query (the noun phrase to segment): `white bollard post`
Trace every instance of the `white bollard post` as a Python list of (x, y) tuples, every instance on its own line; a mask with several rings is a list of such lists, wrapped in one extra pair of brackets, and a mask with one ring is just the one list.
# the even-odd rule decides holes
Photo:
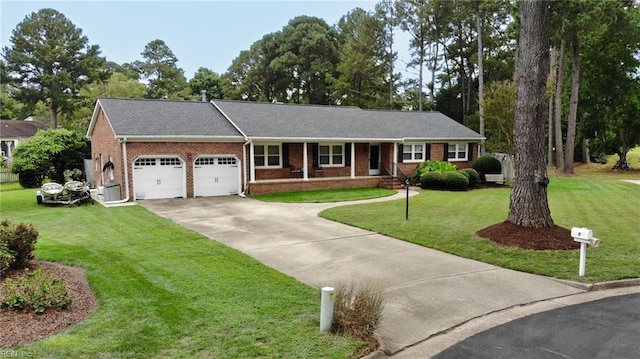
[(581, 277), (585, 275), (586, 260), (586, 256), (587, 244), (581, 241), (580, 246), (580, 253), (579, 272), (579, 276)]
[(325, 332), (329, 331), (331, 327), (333, 319), (334, 301), (334, 293), (335, 289), (332, 287), (323, 287), (321, 297), (320, 325), (320, 331)]

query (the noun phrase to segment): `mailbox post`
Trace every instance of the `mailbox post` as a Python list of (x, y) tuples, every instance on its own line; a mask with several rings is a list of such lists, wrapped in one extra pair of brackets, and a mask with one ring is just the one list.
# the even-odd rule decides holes
[(572, 227), (571, 234), (574, 240), (575, 241), (580, 243), (580, 252), (579, 275), (581, 277), (585, 275), (586, 259), (586, 253), (587, 245), (594, 247), (598, 247), (601, 239), (594, 238), (592, 230), (586, 228), (576, 227)]

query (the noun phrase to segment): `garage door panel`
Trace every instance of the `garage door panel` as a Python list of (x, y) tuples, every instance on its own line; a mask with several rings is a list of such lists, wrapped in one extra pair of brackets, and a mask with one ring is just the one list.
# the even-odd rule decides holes
[(180, 158), (164, 157), (162, 158), (144, 158), (136, 160), (134, 167), (134, 186), (136, 199), (150, 199), (169, 198), (184, 197), (184, 169)]
[(238, 161), (233, 157), (201, 157), (196, 160), (194, 164), (194, 192), (195, 196), (223, 196), (238, 193)]

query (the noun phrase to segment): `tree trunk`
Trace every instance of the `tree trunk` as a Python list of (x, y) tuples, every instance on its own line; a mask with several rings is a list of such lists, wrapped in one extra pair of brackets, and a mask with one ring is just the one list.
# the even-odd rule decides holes
[(584, 138), (582, 143), (583, 159), (583, 163), (588, 164), (590, 164), (589, 142), (590, 141), (586, 138)]
[[(554, 159), (554, 148), (553, 150), (554, 142), (554, 124), (553, 119), (554, 111), (554, 90), (549, 97), (548, 110), (548, 129), (547, 133), (548, 141), (547, 164), (548, 167), (553, 166), (555, 162)], [(548, 83), (552, 89), (555, 89), (556, 77), (556, 48), (552, 46), (550, 54), (550, 66)]]
[(563, 39), (561, 42), (559, 58), (558, 71), (555, 93), (555, 122), (554, 126), (555, 136), (556, 162), (557, 168), (564, 168), (564, 156), (562, 130), (562, 100), (563, 86), (565, 62), (566, 55), (565, 54), (566, 41)]
[[(482, 20), (479, 9), (477, 9), (476, 16), (477, 29), (478, 47), (478, 78), (479, 86), (478, 90), (479, 106), (479, 132), (481, 136), (485, 136), (484, 104), (484, 98), (483, 93), (484, 89), (483, 62), (483, 54), (482, 31)], [(484, 143), (482, 143), (479, 149), (479, 155), (484, 155)]]
[(563, 169), (563, 173), (573, 173), (573, 166), (576, 129), (578, 104), (579, 86), (580, 83), (579, 78), (580, 60), (579, 49), (579, 40), (576, 32), (575, 34), (574, 32), (572, 42), (572, 83), (570, 103), (565, 150), (565, 159)]
[(520, 5), (521, 25), (517, 56), (517, 93), (515, 113), (515, 177), (510, 199), (509, 221), (519, 226), (539, 228), (552, 226), (553, 222), (548, 205), (547, 188), (549, 181), (547, 174), (544, 154), (546, 101), (546, 81), (549, 64), (549, 30), (548, 5), (547, 1), (523, 0)]
[(49, 111), (51, 118), (52, 124), (52, 128), (54, 129), (58, 128), (58, 123), (57, 116), (58, 114), (57, 107), (56, 105), (52, 103), (49, 107)]

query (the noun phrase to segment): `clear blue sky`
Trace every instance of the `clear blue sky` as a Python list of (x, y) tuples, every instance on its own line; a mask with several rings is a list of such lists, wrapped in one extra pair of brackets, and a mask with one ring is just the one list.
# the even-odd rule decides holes
[[(0, 38), (2, 47), (9, 46), (11, 33), (26, 16), (43, 8), (52, 8), (62, 13), (84, 32), (91, 44), (98, 44), (107, 60), (120, 64), (142, 59), (140, 54), (147, 43), (158, 38), (164, 41), (178, 58), (178, 66), (185, 71), (185, 76), (190, 79), (199, 67), (205, 67), (219, 73), (224, 73), (241, 51), (249, 49), (250, 45), (266, 34), (281, 30), (293, 18), (300, 15), (321, 17), (331, 26), (351, 10), (358, 7), (368, 11), (373, 10), (377, 1), (360, 0), (352, 1), (345, 0), (249, 1), (218, 1), (212, 0), (186, 1), (30, 1), (0, 0), (1, 26)], [(404, 71), (404, 65), (399, 65), (398, 71)]]

